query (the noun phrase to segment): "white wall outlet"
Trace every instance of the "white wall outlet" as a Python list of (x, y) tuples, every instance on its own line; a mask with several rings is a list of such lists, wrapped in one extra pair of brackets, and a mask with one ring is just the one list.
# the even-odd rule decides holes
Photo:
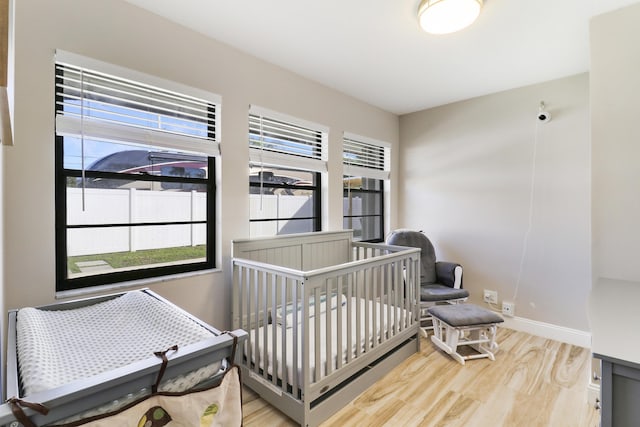
[(497, 291), (488, 290), (484, 290), (483, 299), (485, 303), (489, 303), (496, 304), (498, 303), (498, 296)]
[(515, 303), (511, 302), (503, 301), (502, 306), (502, 311), (503, 315), (507, 316), (512, 317), (515, 315)]

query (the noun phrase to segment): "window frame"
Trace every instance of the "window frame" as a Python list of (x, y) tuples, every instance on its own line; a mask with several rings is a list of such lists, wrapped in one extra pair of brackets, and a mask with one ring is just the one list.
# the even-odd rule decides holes
[[(343, 138), (343, 182), (352, 178), (371, 179), (376, 180), (379, 185), (379, 190), (365, 189), (352, 189), (350, 183), (345, 188), (343, 183), (343, 203), (346, 198), (348, 205), (347, 215), (343, 207), (343, 226), (346, 218), (351, 223), (354, 218), (380, 218), (379, 237), (371, 239), (362, 239), (357, 241), (376, 243), (384, 241), (385, 236), (386, 206), (385, 202), (390, 176), (390, 165), (391, 145), (382, 141), (344, 131)], [(379, 214), (364, 213), (360, 215), (353, 215), (351, 211), (353, 194), (378, 194), (380, 198)], [(359, 147), (371, 150), (374, 155), (363, 153), (360, 157), (353, 152)]]
[[(327, 172), (326, 151), (329, 129), (325, 126), (253, 105), (249, 108), (249, 128), (248, 137), (250, 156), (249, 164), (253, 166), (285, 170), (309, 172), (314, 175), (314, 185), (300, 185), (269, 183), (264, 181), (256, 182), (249, 181), (249, 188), (263, 187), (292, 190), (299, 189), (313, 192), (313, 216), (297, 218), (265, 218), (253, 219), (249, 216), (249, 223), (307, 220), (313, 220), (313, 231), (322, 231), (322, 174)], [(310, 149), (310, 155), (301, 155), (299, 148), (290, 152), (286, 151), (286, 143), (282, 144), (280, 140), (274, 149), (264, 149), (256, 147), (253, 142), (264, 137), (255, 133), (255, 127), (251, 124), (257, 120), (261, 122), (264, 118), (266, 122), (272, 121), (287, 126), (302, 129), (306, 132), (316, 133), (316, 137), (312, 139), (307, 139)]]
[[(343, 223), (346, 218), (351, 224), (354, 219), (361, 218), (380, 218), (379, 237), (372, 239), (363, 239), (359, 240), (354, 237), (354, 241), (357, 241), (373, 243), (384, 242), (385, 213), (384, 180), (371, 178), (367, 179), (373, 179), (379, 183), (379, 190), (363, 189), (353, 189), (349, 186), (345, 189), (343, 185), (343, 200), (347, 199), (349, 208), (348, 209), (348, 213), (346, 216), (343, 209)], [(380, 206), (379, 204), (380, 214), (368, 214), (354, 215), (351, 213), (352, 201), (354, 194), (378, 194), (380, 198)], [(352, 178), (364, 178), (360, 176), (343, 175), (343, 179), (348, 180)]]
[[(265, 218), (253, 219), (249, 218), (250, 223), (288, 221), (311, 220), (313, 221), (313, 231), (322, 231), (322, 221), (321, 214), (322, 210), (321, 195), (321, 172), (315, 172), (305, 171), (313, 174), (315, 185), (311, 186), (307, 185), (297, 185), (284, 183), (280, 184), (265, 182), (249, 182), (249, 188), (267, 188), (291, 190), (298, 190), (313, 191), (313, 217), (285, 218)], [(269, 166), (270, 169), (293, 170), (289, 168), (283, 168), (279, 166)]]
[[(67, 135), (58, 130), (59, 123), (66, 127), (64, 121), (56, 122), (55, 141), (55, 242), (56, 292), (63, 292), (107, 285), (121, 286), (133, 281), (159, 279), (173, 275), (217, 268), (217, 210), (216, 163), (220, 160), (213, 153), (218, 152), (220, 98), (210, 93), (212, 100), (206, 100), (208, 114), (214, 110), (212, 122), (206, 125), (206, 150), (192, 150), (191, 153), (206, 160), (208, 171), (206, 177), (173, 176), (85, 170), (65, 167), (64, 140)], [(88, 178), (102, 178), (167, 183), (197, 184), (206, 186), (206, 216), (204, 220), (180, 221), (129, 222), (109, 224), (67, 224), (67, 191), (69, 178), (77, 179), (83, 177)], [(184, 262), (150, 267), (151, 263), (130, 269), (72, 277), (68, 273), (68, 232), (73, 229), (121, 227), (121, 228), (188, 224), (206, 224), (206, 238), (205, 261), (184, 260)], [(55, 75), (56, 89), (61, 82), (64, 64), (110, 75), (118, 79), (129, 79), (139, 84), (151, 86), (146, 80), (152, 80), (153, 86), (178, 93), (184, 86), (76, 55), (58, 51), (56, 55)], [(123, 123), (116, 141), (135, 146), (141, 144), (135, 139), (136, 129), (132, 131), (134, 141), (127, 141), (127, 125)], [(57, 89), (54, 99), (57, 119), (64, 116), (64, 107), (60, 105), (64, 97)], [(163, 142), (158, 146), (154, 141), (146, 145), (163, 149), (170, 148), (171, 135), (158, 135)], [(178, 136), (179, 143), (174, 149), (180, 152), (190, 152), (185, 149), (187, 138)], [(101, 140), (102, 135), (96, 136), (89, 134), (83, 137), (87, 140)], [(59, 56), (64, 59), (59, 63)], [(204, 92), (193, 89), (200, 94)]]

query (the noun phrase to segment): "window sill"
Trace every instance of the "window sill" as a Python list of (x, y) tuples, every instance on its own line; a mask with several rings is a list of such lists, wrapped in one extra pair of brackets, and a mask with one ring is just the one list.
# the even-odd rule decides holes
[(222, 268), (212, 268), (214, 269), (201, 270), (170, 275), (129, 281), (99, 286), (82, 288), (58, 292), (55, 293), (55, 299), (64, 299), (74, 297), (78, 297), (115, 291), (127, 290), (131, 288), (135, 288), (146, 287), (154, 284), (182, 279), (192, 277), (215, 273), (222, 272)]

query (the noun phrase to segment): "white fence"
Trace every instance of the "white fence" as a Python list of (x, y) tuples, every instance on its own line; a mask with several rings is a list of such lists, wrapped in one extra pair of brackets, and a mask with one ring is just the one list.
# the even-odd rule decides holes
[[(190, 192), (155, 191), (128, 189), (99, 189), (89, 188), (85, 189), (85, 208), (82, 210), (82, 190), (78, 188), (67, 188), (68, 215), (67, 220), (68, 224), (116, 224), (206, 220), (206, 193)], [(188, 224), (186, 225), (161, 225), (134, 227), (123, 226), (119, 227), (69, 229), (67, 237), (67, 250), (69, 256), (186, 246), (206, 244), (206, 224)]]
[[(250, 218), (254, 219), (271, 218), (300, 218), (313, 216), (313, 202), (311, 196), (299, 195), (268, 195), (250, 194)], [(273, 236), (281, 234), (289, 234), (313, 231), (313, 220), (283, 220), (281, 221), (251, 222), (250, 227), (250, 237)]]
[[(194, 192), (155, 191), (130, 189), (103, 189), (89, 188), (85, 189), (85, 208), (82, 210), (82, 190), (78, 188), (67, 188), (68, 214), (67, 223), (87, 225), (94, 224), (119, 224), (206, 220), (206, 193)], [(125, 225), (118, 227), (68, 229), (67, 246), (68, 256), (90, 255), (104, 253), (134, 251), (148, 249), (201, 245), (206, 243), (206, 226), (202, 224), (186, 225), (165, 225), (129, 227)], [(312, 216), (312, 203), (309, 196), (273, 195), (250, 195), (250, 218), (299, 217)], [(279, 234), (306, 231), (307, 221), (252, 222), (251, 237), (263, 235), (271, 236)]]

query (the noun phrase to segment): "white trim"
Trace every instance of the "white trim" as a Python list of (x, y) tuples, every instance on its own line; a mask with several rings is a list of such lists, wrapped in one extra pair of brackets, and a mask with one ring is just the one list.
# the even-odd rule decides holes
[(249, 148), (249, 157), (250, 163), (257, 165), (265, 165), (317, 172), (327, 172), (327, 164), (325, 161), (287, 154), (272, 152), (255, 148)]
[(386, 142), (368, 137), (345, 131), (343, 134), (343, 138), (349, 139), (369, 144), (379, 146), (386, 148), (392, 148), (391, 144)]
[(599, 406), (601, 401), (601, 397), (600, 385), (590, 382), (587, 387), (587, 400), (588, 404), (600, 409)]
[(61, 64), (84, 68), (94, 71), (111, 75), (122, 79), (126, 79), (149, 86), (153, 86), (164, 91), (174, 91), (184, 95), (193, 97), (207, 102), (216, 104), (217, 108), (222, 102), (222, 97), (216, 94), (176, 82), (130, 69), (62, 50), (57, 49), (55, 53), (55, 62)]
[(83, 121), (79, 117), (56, 115), (56, 134), (60, 136), (67, 136), (84, 137), (88, 139), (96, 139), (104, 141), (121, 142), (150, 146), (160, 147), (173, 150), (185, 151), (213, 156), (220, 156), (219, 143), (199, 138), (130, 126), (110, 123), (85, 117)]
[(532, 320), (520, 317), (504, 317), (504, 323), (501, 323), (500, 326), (542, 337), (586, 348), (591, 348), (591, 332), (578, 330), (552, 324)]
[(390, 172), (386, 171), (376, 170), (368, 168), (358, 166), (348, 165), (343, 165), (343, 175), (360, 177), (360, 176), (373, 179), (386, 180), (390, 179)]
[(310, 121), (275, 111), (265, 108), (253, 105), (249, 105), (249, 114), (255, 115), (272, 119), (285, 122), (318, 131), (328, 135), (330, 128), (327, 126)]
[(109, 291), (118, 291), (131, 288), (143, 288), (152, 286), (155, 284), (197, 276), (222, 272), (221, 268), (217, 267), (212, 269), (197, 270), (193, 271), (168, 275), (151, 277), (97, 286), (85, 287), (55, 292), (55, 299), (64, 299), (72, 297), (80, 297), (93, 294), (102, 293)]

